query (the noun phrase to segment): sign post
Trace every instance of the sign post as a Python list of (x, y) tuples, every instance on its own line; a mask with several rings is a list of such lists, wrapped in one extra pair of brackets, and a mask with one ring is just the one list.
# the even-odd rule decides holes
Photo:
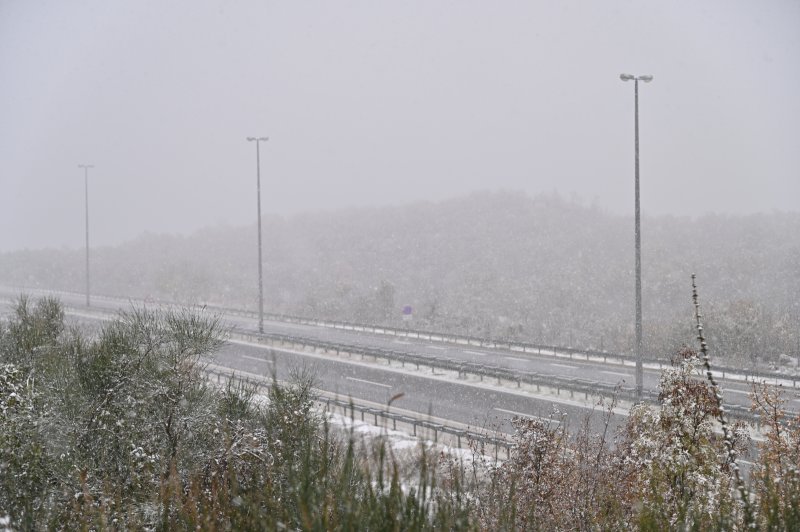
[(402, 318), (405, 323), (406, 321), (406, 326), (408, 326), (408, 322), (412, 320), (413, 311), (412, 307), (409, 305), (405, 305), (402, 310)]

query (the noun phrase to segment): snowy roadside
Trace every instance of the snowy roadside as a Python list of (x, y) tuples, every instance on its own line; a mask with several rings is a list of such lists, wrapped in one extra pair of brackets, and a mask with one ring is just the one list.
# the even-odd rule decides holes
[[(420, 449), (434, 450), (443, 455), (468, 463), (480, 456), (484, 462), (491, 462), (495, 461), (494, 457), (476, 453), (472, 448), (455, 446), (449, 443), (435, 442), (429, 439), (412, 435), (405, 431), (391, 429), (379, 426), (334, 412), (327, 412), (327, 420), (330, 426), (340, 430), (344, 433), (358, 435), (368, 442), (383, 440), (395, 451), (411, 451), (417, 454)], [(503, 460), (497, 460), (498, 465)]]

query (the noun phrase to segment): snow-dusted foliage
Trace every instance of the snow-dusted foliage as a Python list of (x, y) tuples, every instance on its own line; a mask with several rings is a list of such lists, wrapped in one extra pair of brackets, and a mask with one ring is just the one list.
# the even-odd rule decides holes
[[(589, 420), (572, 429), (557, 411), (551, 419), (517, 418), (512, 456), (499, 463), (474, 454), (470, 461), (435, 456), (422, 445), (416, 462), (399, 461), (381, 437), (375, 445), (358, 445), (355, 435), (335, 436), (313, 408), (313, 380), (309, 374), (296, 374), (289, 385), (272, 384), (267, 403), (254, 401), (254, 387), (232, 381), (224, 388), (211, 387), (201, 374), (201, 356), (215, 350), (225, 333), (215, 318), (183, 311), (153, 313), (140, 309), (124, 314), (91, 337), (65, 329), (58, 301), (44, 300), (34, 304), (23, 298), (9, 321), (0, 325), (0, 522), (9, 529), (89, 529), (204, 530), (305, 529), (310, 530), (397, 529), (499, 530), (744, 529), (743, 500), (737, 496), (731, 457), (718, 430), (719, 407), (712, 388), (698, 371), (697, 353), (684, 349), (661, 378), (659, 405), (635, 405), (621, 434), (591, 432)], [(754, 409), (761, 415), (764, 439), (747, 488), (757, 528), (795, 531), (800, 525), (800, 420), (786, 416), (781, 395), (767, 385), (754, 389)], [(742, 455), (749, 439), (745, 426), (733, 425), (729, 432), (733, 447)], [(615, 407), (612, 402), (595, 412), (608, 422)]]
[(16, 523), (27, 527), (33, 523), (32, 516), (36, 509), (45, 503), (45, 488), (48, 465), (46, 458), (42, 453), (42, 447), (37, 430), (37, 418), (35, 406), (35, 393), (32, 383), (18, 367), (9, 363), (0, 365), (0, 515), (10, 514), (17, 517)]
[[(537, 419), (516, 419), (512, 457), (493, 471), (491, 487), (482, 492), (480, 511), (482, 527), (491, 528), (567, 530), (620, 529), (683, 529), (687, 528), (742, 529), (744, 515), (728, 453), (716, 421), (719, 411), (711, 387), (698, 370), (700, 361), (695, 352), (685, 348), (675, 359), (673, 366), (661, 376), (659, 405), (640, 404), (633, 407), (625, 427), (612, 443), (608, 434), (591, 434), (587, 424), (568, 432), (563, 424)], [(739, 423), (731, 428), (734, 448), (743, 454), (750, 441), (747, 427)]]
[(209, 389), (201, 372), (200, 357), (220, 346), (222, 331), (216, 318), (180, 311), (152, 312), (136, 308), (103, 328), (97, 338), (86, 338), (76, 331), (65, 331), (59, 302), (45, 298), (33, 306), (23, 297), (2, 336), (2, 361), (3, 427), (0, 436), (3, 482), (2, 508), (8, 511), (15, 524), (56, 522), (77, 523), (101, 507), (115, 514), (115, 508), (125, 500), (126, 512), (139, 504), (142, 511), (147, 507), (146, 498), (176, 472), (207, 459), (214, 446), (214, 427), (218, 425), (214, 390)]
[(42, 414), (46, 392), (36, 371), (39, 361), (53, 355), (58, 337), (63, 331), (63, 314), (59, 302), (50, 298), (43, 299), (34, 304), (23, 296), (16, 306), (14, 317), (7, 325), (0, 323), (0, 515), (14, 516), (14, 525), (30, 528), (35, 522), (34, 516), (43, 507), (51, 503), (48, 491), (48, 485), (52, 472), (56, 467), (57, 458), (48, 453), (42, 427), (45, 421)]
[[(483, 464), (489, 471), (489, 481), (475, 490), (479, 494), (476, 512), (481, 529), (550, 530), (589, 530), (597, 528), (621, 528), (629, 521), (629, 472), (611, 447), (611, 435), (607, 429), (601, 434), (591, 433), (587, 417), (577, 429), (571, 432), (559, 413), (555, 411), (550, 419), (516, 418), (513, 422), (515, 427), (514, 444), (510, 458), (498, 465)], [(595, 414), (603, 416), (606, 428), (614, 406), (613, 402)]]
[[(394, 473), (383, 483), (383, 464), (373, 474), (351, 440), (330, 437), (321, 417), (313, 411), (313, 382), (309, 375), (296, 374), (289, 385), (272, 384), (266, 405), (253, 400), (253, 387), (230, 383), (224, 390), (213, 387), (203, 378), (201, 356), (217, 349), (224, 334), (216, 318), (185, 311), (151, 312), (136, 308), (106, 325), (95, 337), (85, 337), (77, 331), (64, 331), (59, 302), (45, 300), (33, 306), (24, 298), (8, 324), (0, 326), (0, 417), (0, 515), (11, 529), (230, 529), (239, 530), (288, 528), (295, 529), (379, 528), (389, 516), (419, 528), (438, 521), (447, 528), (455, 512), (467, 524), (466, 511), (442, 496), (440, 504), (431, 503), (433, 489), (403, 491)], [(434, 486), (435, 467), (420, 470), (421, 485)]]
[[(722, 519), (727, 527), (735, 526), (742, 519), (740, 504), (735, 492), (735, 479), (730, 467), (730, 459), (721, 437), (715, 431), (719, 411), (713, 390), (698, 371), (700, 360), (694, 351), (683, 349), (672, 367), (662, 374), (660, 385), (660, 404), (656, 406), (641, 404), (633, 408), (626, 428), (625, 453), (624, 459), (637, 478), (632, 484), (635, 499), (643, 501), (642, 519), (667, 522), (673, 527), (702, 522), (717, 525)], [(734, 447), (744, 454), (749, 442), (749, 434), (742, 424), (733, 427)]]
[(792, 526), (800, 527), (800, 414), (787, 414), (785, 408), (787, 400), (775, 389), (761, 383), (753, 386), (753, 410), (760, 415), (765, 439), (759, 444), (760, 456), (759, 461), (753, 473), (754, 484), (753, 488), (755, 492), (761, 494), (759, 509), (763, 521), (775, 529)]

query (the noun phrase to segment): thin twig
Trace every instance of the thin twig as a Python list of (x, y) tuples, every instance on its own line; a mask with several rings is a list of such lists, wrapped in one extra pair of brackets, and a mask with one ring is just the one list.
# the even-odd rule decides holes
[(695, 309), (696, 325), (702, 358), (707, 378), (711, 385), (719, 414), (719, 418), (723, 432), (725, 445), (732, 470), (733, 469), (738, 490), (744, 506), (745, 528), (755, 529), (756, 525), (753, 516), (747, 491), (744, 484), (736, 458), (737, 453), (735, 449), (732, 436), (726, 420), (721, 389), (714, 378), (712, 372), (708, 352), (708, 346), (705, 340), (701, 319), (701, 315), (696, 284), (696, 275), (692, 273), (692, 297)]

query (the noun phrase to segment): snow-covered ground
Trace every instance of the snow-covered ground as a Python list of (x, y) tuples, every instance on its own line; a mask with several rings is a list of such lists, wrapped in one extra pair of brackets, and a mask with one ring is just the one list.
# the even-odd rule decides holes
[[(469, 448), (464, 448), (441, 442), (437, 443), (429, 439), (418, 437), (401, 430), (395, 430), (379, 426), (334, 412), (327, 412), (327, 419), (330, 427), (339, 430), (344, 434), (352, 434), (363, 439), (364, 443), (368, 444), (382, 440), (386, 442), (389, 448), (398, 453), (405, 452), (417, 456), (421, 450), (435, 450), (438, 454), (442, 454), (464, 463), (469, 463), (480, 456), (483, 461), (488, 462), (494, 461), (494, 458), (484, 455), (477, 455), (475, 451)], [(469, 444), (465, 439), (464, 444)]]

